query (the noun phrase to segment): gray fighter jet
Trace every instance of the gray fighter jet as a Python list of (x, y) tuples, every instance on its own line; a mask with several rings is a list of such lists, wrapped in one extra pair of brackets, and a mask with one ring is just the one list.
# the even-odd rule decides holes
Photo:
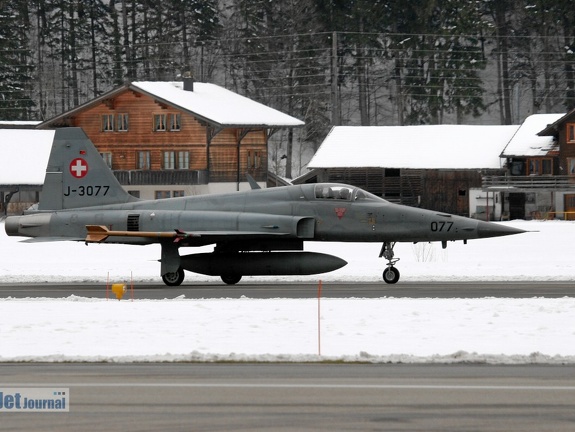
[[(346, 265), (345, 261), (335, 256), (304, 251), (305, 241), (352, 242), (382, 242), (380, 256), (388, 261), (382, 277), (386, 283), (397, 283), (399, 276), (393, 250), (396, 242), (442, 242), (444, 248), (449, 241), (476, 239), (523, 233), (521, 229), (438, 212), (394, 204), (356, 187), (343, 184), (308, 184), (214, 195), (195, 196), (156, 200), (140, 200), (130, 195), (123, 189), (90, 140), (80, 128), (64, 128), (56, 131), (38, 207), (20, 216), (9, 216), (4, 223), (7, 235), (32, 237), (29, 241), (50, 241), (69, 240), (90, 243), (117, 243), (139, 245), (157, 243), (161, 245), (161, 276), (165, 284), (171, 286), (180, 285), (184, 279), (184, 270), (221, 277), (226, 284), (235, 284), (245, 275), (307, 275), (333, 271)], [(179, 248), (204, 246), (215, 244), (213, 253), (199, 253), (181, 256)]]

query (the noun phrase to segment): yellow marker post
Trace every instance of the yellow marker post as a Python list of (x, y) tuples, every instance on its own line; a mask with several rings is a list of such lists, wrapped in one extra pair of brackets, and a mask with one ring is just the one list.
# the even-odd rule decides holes
[(125, 284), (121, 283), (112, 284), (112, 286), (111, 291), (115, 294), (117, 299), (120, 300), (122, 299), (127, 290), (127, 288)]

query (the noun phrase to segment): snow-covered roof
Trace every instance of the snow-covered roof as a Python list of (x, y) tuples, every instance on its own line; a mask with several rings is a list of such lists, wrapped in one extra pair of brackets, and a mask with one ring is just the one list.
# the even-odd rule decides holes
[(43, 185), (47, 165), (54, 137), (54, 130), (17, 129), (0, 129), (0, 185)]
[(273, 127), (286, 127), (303, 126), (304, 122), (286, 114), (221, 87), (213, 84), (196, 82), (193, 83), (193, 91), (183, 90), (183, 82), (162, 82), (143, 81), (139, 82), (132, 82), (131, 86), (135, 87), (150, 95), (195, 114), (200, 117), (224, 126), (250, 126)]
[(333, 127), (308, 165), (308, 168), (400, 168), (423, 169), (497, 169), (501, 167), (500, 154), (519, 126), (427, 125), (420, 126), (343, 126)]
[(563, 113), (559, 114), (536, 114), (528, 116), (503, 151), (501, 157), (526, 156), (545, 156), (550, 151), (558, 148), (558, 143), (554, 140), (553, 136), (538, 136), (537, 134), (546, 128), (550, 124), (551, 124), (566, 115)]
[(41, 123), (40, 121), (18, 121), (0, 120), (0, 127), (4, 128), (8, 127), (12, 127), (16, 128), (21, 127), (34, 127)]

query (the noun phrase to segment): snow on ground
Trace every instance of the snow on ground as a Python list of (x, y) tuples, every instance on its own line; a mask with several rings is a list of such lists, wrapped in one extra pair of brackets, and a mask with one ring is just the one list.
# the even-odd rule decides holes
[[(306, 361), (331, 360), (381, 362), (575, 363), (575, 297), (556, 299), (537, 298), (521, 299), (413, 299), (384, 297), (377, 299), (290, 299), (193, 299), (138, 300), (137, 283), (159, 280), (159, 248), (155, 246), (89, 245), (68, 242), (27, 244), (6, 236), (0, 223), (0, 273), (3, 283), (22, 283), (95, 282), (103, 285), (102, 298), (84, 298), (75, 296), (71, 287), (70, 296), (60, 299), (32, 298), (24, 299), (0, 298), (0, 361)], [(403, 281), (534, 280), (575, 280), (575, 263), (571, 254), (575, 223), (562, 221), (513, 221), (506, 224), (534, 232), (509, 237), (450, 243), (445, 251), (437, 244), (398, 244), (395, 249)], [(337, 244), (317, 243), (308, 245), (307, 250), (331, 253), (345, 259), (350, 263), (338, 271), (323, 275), (304, 277), (244, 278), (249, 281), (269, 281), (322, 280), (326, 284), (339, 281), (379, 281), (385, 260), (378, 258), (380, 244)], [(108, 273), (112, 282), (129, 280), (132, 273), (135, 283), (135, 300), (105, 300), (105, 286)], [(185, 284), (217, 283), (220, 279), (187, 273)]]
[(575, 299), (455, 299), (451, 300), (390, 298), (372, 299), (322, 299), (320, 307), (320, 338), (318, 342), (318, 299), (213, 299), (193, 300), (177, 299), (157, 301), (146, 300), (124, 301), (70, 297), (62, 300), (33, 299), (0, 301), (0, 360), (21, 361), (212, 361), (217, 360), (308, 361), (322, 358), (376, 362), (473, 361), (506, 363), (531, 362), (575, 363)]

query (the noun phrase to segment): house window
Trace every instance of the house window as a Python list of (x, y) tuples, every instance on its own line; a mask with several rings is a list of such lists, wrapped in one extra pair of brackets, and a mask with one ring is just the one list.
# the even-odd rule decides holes
[(189, 152), (187, 151), (179, 151), (177, 154), (177, 169), (181, 170), (185, 170), (189, 169)]
[(175, 169), (175, 152), (173, 151), (167, 151), (163, 152), (163, 169), (168, 169), (172, 170)]
[(183, 190), (179, 190), (177, 191), (173, 191), (172, 193), (172, 197), (184, 197), (185, 195)]
[(117, 115), (117, 130), (120, 131), (128, 131), (129, 121), (129, 115), (126, 113), (122, 113)]
[(167, 125), (166, 123), (167, 119), (167, 115), (165, 114), (155, 114), (154, 117), (154, 131), (166, 131), (167, 129)]
[(178, 113), (174, 113), (169, 115), (170, 121), (170, 130), (173, 131), (181, 131), (180, 114)]
[(114, 131), (114, 115), (112, 114), (105, 114), (103, 115), (102, 116), (102, 131), (107, 132)]
[(140, 151), (138, 152), (137, 153), (137, 169), (150, 169), (151, 166), (150, 161), (150, 151)]
[(261, 168), (261, 155), (260, 151), (258, 151), (248, 150), (247, 154), (248, 160), (248, 168), (251, 169), (256, 169)]
[(128, 190), (128, 194), (129, 194), (137, 198), (140, 198), (140, 191), (138, 190)]
[(541, 174), (544, 175), (552, 175), (553, 173), (553, 163), (552, 159), (543, 159), (541, 165)]
[(185, 151), (180, 151), (176, 152), (172, 151), (164, 151), (163, 154), (163, 169), (176, 169), (180, 170), (189, 169), (189, 152)]
[(155, 191), (155, 199), (164, 199), (172, 197), (170, 191)]
[(536, 158), (538, 159), (533, 158), (528, 160), (528, 168), (529, 170), (528, 175), (551, 175), (553, 174), (552, 170), (553, 162), (551, 158)]
[(538, 175), (540, 170), (540, 160), (536, 159), (530, 159), (528, 162), (528, 171), (529, 169), (528, 175)]
[(110, 152), (101, 152), (100, 154), (109, 168), (112, 168), (112, 153)]
[(567, 158), (568, 168), (568, 174), (571, 175), (575, 175), (575, 158)]
[(573, 123), (569, 123), (571, 124), (567, 124), (567, 142), (570, 143), (575, 143), (575, 124)]
[(511, 175), (516, 176), (520, 176), (525, 175), (525, 165), (524, 161), (520, 160), (519, 161), (515, 160), (513, 162), (512, 160), (510, 167)]

